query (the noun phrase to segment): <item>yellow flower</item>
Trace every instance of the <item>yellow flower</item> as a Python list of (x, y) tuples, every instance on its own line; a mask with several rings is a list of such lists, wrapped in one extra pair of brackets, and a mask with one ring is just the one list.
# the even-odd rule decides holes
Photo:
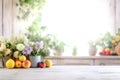
[(9, 49), (4, 49), (4, 51), (2, 51), (6, 54), (4, 54), (5, 56), (11, 53), (11, 50)]

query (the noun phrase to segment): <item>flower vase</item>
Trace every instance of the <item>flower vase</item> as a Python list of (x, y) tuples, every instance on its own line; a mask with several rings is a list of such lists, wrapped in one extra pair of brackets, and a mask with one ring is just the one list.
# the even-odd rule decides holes
[(38, 63), (42, 61), (42, 57), (40, 56), (30, 56), (30, 58), (29, 58), (31, 62), (31, 67), (33, 68), (37, 68), (38, 67)]
[(3, 57), (0, 57), (0, 68), (3, 68), (4, 66), (3, 61)]
[(10, 57), (8, 56), (4, 57), (2, 57), (2, 62), (3, 68), (6, 68), (6, 63), (9, 58), (10, 60)]

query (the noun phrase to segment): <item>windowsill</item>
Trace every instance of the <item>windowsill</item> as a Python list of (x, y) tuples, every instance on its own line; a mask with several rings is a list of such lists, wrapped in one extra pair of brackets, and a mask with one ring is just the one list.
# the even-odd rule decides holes
[(47, 59), (53, 60), (52, 61), (54, 66), (55, 65), (95, 65), (95, 61), (103, 60), (101, 61), (104, 61), (102, 62), (107, 61), (106, 64), (108, 61), (108, 64), (109, 64), (108, 60), (109, 61), (118, 60), (116, 61), (120, 60), (120, 56), (51, 56), (46, 58)]
[(46, 58), (49, 59), (105, 59), (108, 58), (106, 59), (113, 58), (120, 58), (120, 56), (50, 56)]

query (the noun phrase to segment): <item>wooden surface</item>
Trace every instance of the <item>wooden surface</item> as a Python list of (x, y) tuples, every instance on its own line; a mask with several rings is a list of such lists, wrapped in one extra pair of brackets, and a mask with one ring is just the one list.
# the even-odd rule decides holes
[(47, 59), (51, 59), (54, 65), (72, 65), (70, 64), (75, 65), (120, 65), (120, 56), (75, 56), (77, 57), (69, 56), (58, 56), (60, 57), (55, 56), (53, 57), (47, 57)]
[(3, 4), (3, 35), (5, 38), (9, 38), (12, 34), (12, 0), (2, 0), (4, 1)]
[(66, 79), (71, 80), (120, 80), (120, 66), (54, 66), (50, 68), (42, 68), (44, 69), (38, 68), (22, 69), (11, 69), (1, 68), (0, 71), (0, 80), (68, 80)]
[(120, 59), (120, 56), (49, 56), (46, 58), (53, 59)]
[(0, 36), (2, 36), (2, 0), (0, 0)]
[(117, 28), (120, 28), (120, 0), (115, 0), (116, 2), (116, 15), (115, 15), (116, 17), (116, 21), (115, 26), (117, 31)]

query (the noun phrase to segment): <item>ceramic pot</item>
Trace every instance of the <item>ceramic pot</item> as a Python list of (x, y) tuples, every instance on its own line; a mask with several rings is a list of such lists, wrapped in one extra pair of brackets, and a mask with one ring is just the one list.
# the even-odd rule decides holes
[(95, 56), (97, 52), (97, 49), (95, 45), (90, 45), (89, 48), (89, 55), (91, 56)]

